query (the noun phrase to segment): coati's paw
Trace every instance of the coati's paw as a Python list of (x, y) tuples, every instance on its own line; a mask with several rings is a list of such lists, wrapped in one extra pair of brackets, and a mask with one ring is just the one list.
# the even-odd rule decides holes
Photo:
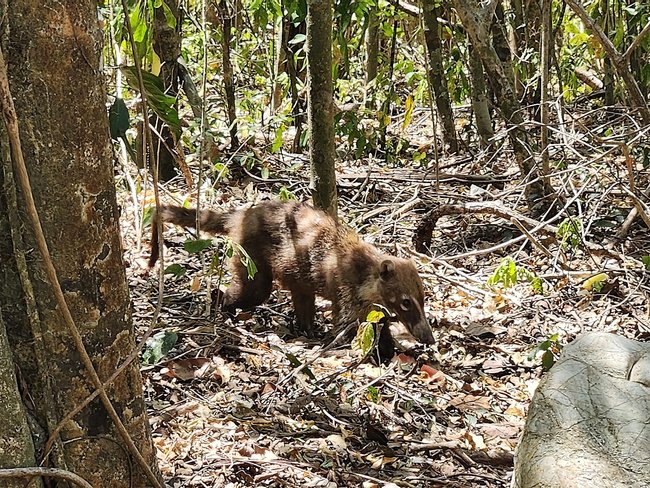
[(313, 326), (313, 324), (308, 324), (300, 323), (297, 321), (292, 321), (290, 324), (290, 331), (293, 336), (298, 337), (303, 336), (309, 339), (314, 339), (316, 336)]

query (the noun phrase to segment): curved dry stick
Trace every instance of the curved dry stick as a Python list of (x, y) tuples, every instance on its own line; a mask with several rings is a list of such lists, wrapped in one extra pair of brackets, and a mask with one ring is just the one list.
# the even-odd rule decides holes
[(67, 304), (53, 264), (37, 211), (22, 151), (17, 116), (9, 87), (6, 64), (2, 50), (0, 48), (0, 105), (5, 122), (12, 158), (16, 168), (18, 179), (23, 190), (27, 213), (33, 229), (37, 246), (42, 257), (46, 274), (51, 284), (56, 300), (75, 345), (93, 385), (99, 392), (101, 401), (115, 425), (116, 429), (126, 444), (129, 451), (134, 457), (143, 470), (149, 481), (157, 488), (164, 488), (134, 443), (112, 404), (93, 365)]
[[(517, 212), (504, 206), (499, 202), (469, 202), (462, 205), (442, 205), (427, 213), (415, 231), (413, 242), (418, 253), (427, 254), (432, 238), (432, 234), (438, 219), (443, 216), (448, 215), (485, 214), (494, 215), (508, 221), (518, 220), (519, 224), (523, 222), (532, 227), (527, 231), (531, 235), (538, 232), (544, 234), (550, 239), (557, 241), (556, 235), (558, 228), (549, 223), (559, 219), (578, 196), (574, 197), (566, 203), (563, 209), (547, 221), (543, 222), (521, 215)], [(583, 245), (586, 249), (595, 254), (608, 256), (621, 262), (634, 261), (640, 264), (637, 260), (624, 256), (617, 252), (588, 241), (583, 241)], [(446, 261), (462, 258), (472, 255), (488, 254), (496, 250), (528, 238), (525, 234), (504, 243), (499, 244), (490, 248), (445, 258)], [(629, 195), (634, 198), (633, 194)]]
[(13, 478), (23, 478), (44, 477), (61, 479), (75, 484), (83, 488), (93, 488), (91, 484), (73, 472), (57, 468), (29, 467), (25, 467), (23, 468), (18, 468), (0, 469), (0, 479)]

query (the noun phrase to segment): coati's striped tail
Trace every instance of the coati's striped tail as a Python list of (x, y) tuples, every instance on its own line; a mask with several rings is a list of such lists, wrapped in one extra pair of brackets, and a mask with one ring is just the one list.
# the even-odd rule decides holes
[[(162, 206), (158, 212), (153, 214), (152, 223), (151, 252), (148, 266), (153, 267), (159, 257), (159, 246), (158, 221), (172, 223), (184, 227), (196, 228), (196, 208), (186, 208), (178, 206)], [(200, 222), (201, 230), (213, 234), (227, 234), (226, 224), (228, 219), (228, 212), (217, 212), (210, 210), (201, 210), (200, 215)]]

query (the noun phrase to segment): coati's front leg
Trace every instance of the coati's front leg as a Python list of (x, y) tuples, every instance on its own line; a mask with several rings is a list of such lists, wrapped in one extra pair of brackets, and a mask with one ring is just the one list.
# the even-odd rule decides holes
[(301, 332), (305, 334), (308, 337), (313, 337), (313, 326), (315, 314), (315, 293), (310, 287), (299, 288), (294, 286), (291, 290), (290, 289), (295, 312), (295, 325), (292, 329), (292, 333), (296, 335)]
[(251, 280), (248, 276), (248, 271), (245, 266), (241, 263), (239, 256), (234, 256), (231, 261), (232, 282), (225, 292), (222, 310), (228, 313), (234, 313), (237, 308), (244, 310), (249, 310), (265, 302), (271, 294), (273, 281), (272, 270), (266, 261), (262, 259), (255, 260), (257, 271)]

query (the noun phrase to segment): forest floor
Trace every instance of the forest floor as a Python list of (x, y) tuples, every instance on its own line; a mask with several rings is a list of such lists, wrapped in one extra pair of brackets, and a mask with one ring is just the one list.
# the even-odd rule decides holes
[[(542, 361), (551, 363), (564, 346), (581, 333), (593, 330), (608, 331), (644, 341), (650, 337), (650, 280), (640, 261), (647, 252), (648, 231), (639, 217), (628, 228), (623, 225), (632, 206), (623, 188), (628, 182), (629, 165), (619, 151), (578, 144), (571, 147), (557, 145), (564, 170), (553, 181), (581, 222), (576, 245), (562, 245), (561, 240), (535, 231), (525, 239), (513, 240), (522, 235), (518, 218), (523, 202), (515, 164), (504, 146), (493, 153), (442, 159), (439, 187), (433, 169), (417, 168), (415, 162), (388, 167), (373, 159), (338, 163), (340, 216), (367, 241), (390, 253), (414, 259), (425, 283), (427, 311), (436, 339), (434, 346), (420, 346), (396, 323), (395, 328), (401, 351), (390, 363), (378, 366), (347, 342), (325, 350), (334, 338), (327, 302), (318, 302), (319, 335), (315, 340), (292, 336), (288, 329), (293, 313), (287, 291), (276, 290), (265, 305), (229, 320), (207, 310), (209, 290), (220, 286), (218, 273), (206, 276), (213, 252), (223, 252), (223, 246), (211, 248), (200, 258), (183, 250), (188, 232), (167, 226), (165, 264), (178, 264), (175, 275), (166, 275), (162, 308), (152, 345), (175, 331), (179, 340), (165, 357), (143, 367), (146, 396), (160, 468), (171, 487), (344, 487), (349, 486), (378, 487), (510, 487), (515, 449), (524, 426), (528, 406), (543, 373)], [(307, 198), (309, 168), (304, 155), (266, 156), (267, 179), (260, 178), (259, 168), (213, 185), (211, 172), (202, 189), (202, 206), (228, 208), (278, 196), (283, 186), (302, 200)], [(158, 301), (157, 271), (147, 269), (148, 226), (141, 237), (135, 230), (133, 200), (120, 177), (123, 235), (136, 324), (141, 335), (149, 328)], [(444, 215), (437, 221), (428, 255), (413, 252), (414, 230), (428, 210), (445, 205), (465, 205), (469, 203), (503, 211)], [(183, 202), (190, 193), (181, 180), (162, 185), (162, 202)], [(501, 280), (488, 287), (487, 282), (505, 257), (513, 257), (518, 271), (509, 284), (502, 266)], [(590, 277), (605, 271), (607, 278), (590, 288)], [(536, 291), (529, 280), (533, 275), (542, 281)], [(569, 213), (553, 222), (557, 226)], [(295, 366), (308, 365), (298, 373)]]

